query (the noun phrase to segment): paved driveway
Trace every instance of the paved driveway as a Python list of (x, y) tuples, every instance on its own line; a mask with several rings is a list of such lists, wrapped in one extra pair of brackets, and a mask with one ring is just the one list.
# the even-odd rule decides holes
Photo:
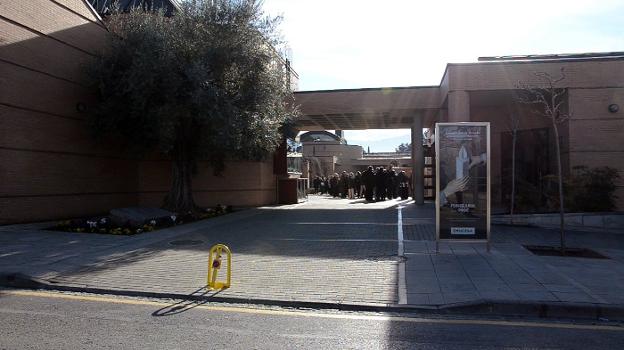
[[(120, 241), (132, 241), (133, 237), (122, 237), (72, 234), (83, 240), (72, 243), (78, 247), (74, 257), (67, 235), (48, 232), (30, 232), (31, 240), (42, 239), (56, 242), (51, 244), (65, 259), (55, 263), (62, 268), (54, 269), (44, 263), (52, 257), (45, 254), (37, 264), (43, 269), (33, 269), (37, 274), (54, 283), (83, 287), (189, 294), (205, 285), (208, 247), (216, 243), (227, 244), (233, 251), (232, 288), (222, 292), (218, 296), (258, 299), (308, 301), (317, 302), (393, 304), (397, 302), (397, 273), (396, 210), (392, 208), (398, 201), (368, 204), (358, 200), (348, 200), (311, 196), (310, 201), (300, 205), (261, 208), (233, 214), (231, 218), (218, 224), (196, 223), (184, 233), (177, 235), (165, 232), (165, 239), (138, 241), (133, 244)], [(157, 238), (160, 232), (146, 234)], [(64, 243), (59, 243), (59, 237), (64, 237)], [(33, 255), (35, 248), (27, 249)], [(40, 251), (46, 248), (38, 244)]]
[[(571, 232), (567, 233), (569, 245), (594, 249), (610, 258), (605, 260), (535, 256), (523, 248), (522, 244), (558, 244), (558, 231), (523, 227), (493, 226), (492, 253), (486, 253), (483, 244), (441, 244), (441, 253), (435, 254), (433, 211), (432, 204), (418, 207), (398, 200), (377, 203), (312, 196), (308, 202), (295, 205), (251, 209), (209, 220), (130, 237), (53, 232), (40, 230), (44, 225), (0, 226), (0, 273), (20, 272), (59, 284), (72, 286), (160, 293), (191, 294), (205, 285), (208, 249), (215, 243), (224, 243), (233, 250), (232, 288), (221, 292), (219, 296), (253, 299), (360, 304), (394, 304), (445, 305), (466, 302), (496, 301), (527, 302), (575, 302), (597, 304), (624, 305), (624, 235), (601, 233)], [(405, 206), (401, 209), (405, 257), (399, 257), (397, 205)]]

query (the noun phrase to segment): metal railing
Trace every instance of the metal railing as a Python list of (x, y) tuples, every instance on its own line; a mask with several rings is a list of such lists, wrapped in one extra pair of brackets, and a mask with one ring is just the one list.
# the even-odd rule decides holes
[(302, 201), (307, 200), (309, 185), (309, 179), (307, 178), (298, 178), (297, 181), (297, 197), (298, 201)]

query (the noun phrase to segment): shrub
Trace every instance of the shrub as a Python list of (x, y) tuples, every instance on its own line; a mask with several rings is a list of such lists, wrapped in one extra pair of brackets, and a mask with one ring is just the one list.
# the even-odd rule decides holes
[(569, 212), (590, 212), (613, 211), (616, 206), (615, 202), (617, 198), (615, 194), (616, 186), (615, 182), (619, 178), (619, 174), (616, 169), (609, 167), (600, 167), (591, 169), (585, 166), (577, 166), (573, 168), (572, 174), (565, 180), (565, 189), (567, 193), (565, 206)]

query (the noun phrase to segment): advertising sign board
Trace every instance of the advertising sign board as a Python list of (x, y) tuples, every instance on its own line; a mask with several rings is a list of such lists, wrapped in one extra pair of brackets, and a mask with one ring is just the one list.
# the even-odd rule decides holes
[(462, 123), (437, 123), (435, 133), (436, 159), (436, 186), (438, 193), (436, 200), (436, 231), (437, 243), (441, 240), (468, 241), (476, 241), (487, 242), (489, 251), (490, 223), (490, 126), (488, 122), (464, 122)]

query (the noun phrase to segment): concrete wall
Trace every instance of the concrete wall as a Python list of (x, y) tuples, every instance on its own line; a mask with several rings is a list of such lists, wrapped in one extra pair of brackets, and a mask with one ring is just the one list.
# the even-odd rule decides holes
[[(622, 227), (624, 227), (624, 214), (620, 213), (565, 213), (565, 220), (566, 230), (574, 230), (608, 232), (618, 233), (623, 234)], [(513, 218), (509, 215), (494, 215), (492, 218), (492, 224), (498, 224), (545, 227), (546, 228), (558, 229), (560, 226), (560, 218), (559, 214), (553, 213), (548, 214), (515, 214)]]
[[(21, 1), (0, 1), (0, 224), (58, 219), (105, 213), (111, 208), (138, 205), (160, 205), (167, 189), (170, 173), (168, 162), (138, 161), (127, 156), (114, 142), (94, 143), (86, 126), (86, 114), (78, 111), (77, 105), (93, 106), (95, 96), (85, 86), (84, 66), (105, 46), (107, 31), (98, 18), (82, 0), (27, 0)], [(209, 170), (202, 165), (195, 184), (197, 202), (201, 205), (227, 204), (236, 205), (261, 205), (275, 202), (275, 180), (271, 162), (257, 163), (230, 163), (223, 178), (212, 177)]]
[(302, 150), (303, 157), (320, 157), (335, 156), (339, 158), (350, 159), (355, 159), (362, 158), (363, 154), (363, 150), (362, 146), (356, 145), (349, 145), (333, 143), (316, 142), (312, 143), (303, 143)]

